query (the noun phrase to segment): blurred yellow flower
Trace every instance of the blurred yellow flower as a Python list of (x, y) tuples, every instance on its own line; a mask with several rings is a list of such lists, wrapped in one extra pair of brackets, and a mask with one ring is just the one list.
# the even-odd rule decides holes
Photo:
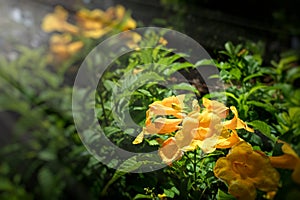
[(123, 35), (125, 36), (122, 38), (127, 40), (126, 45), (127, 43), (127, 45), (130, 49), (139, 50), (140, 48), (141, 47), (137, 44), (142, 40), (142, 36), (139, 34), (135, 32), (125, 32)]
[(125, 17), (126, 11), (124, 7), (120, 5), (118, 5), (114, 7), (111, 7), (105, 12), (99, 9), (90, 10), (86, 9), (82, 9), (77, 12), (76, 15), (76, 19), (82, 35), (86, 37), (93, 38), (97, 39), (98, 38), (111, 31), (117, 26), (121, 26), (121, 30), (126, 30), (135, 28), (136, 26), (135, 20), (128, 16), (125, 20)]
[[(50, 50), (52, 54), (51, 59), (52, 60), (62, 61), (69, 58), (73, 54), (79, 51), (83, 47), (83, 42), (77, 41), (72, 41), (77, 39), (72, 38), (75, 37), (85, 37), (90, 38), (97, 39), (101, 37), (111, 31), (124, 30), (132, 29), (136, 27), (136, 23), (126, 11), (124, 7), (120, 5), (114, 6), (116, 7), (111, 7), (105, 11), (99, 9), (89, 10), (84, 8), (79, 10), (75, 15), (75, 24), (72, 24), (67, 21), (69, 14), (62, 6), (58, 5), (55, 8), (53, 13), (50, 13), (45, 16), (42, 21), (41, 28), (46, 32), (61, 32), (63, 35), (59, 36), (55, 34), (50, 40)], [(131, 41), (127, 44), (132, 46), (137, 44), (141, 38), (138, 34), (132, 35)], [(67, 34), (69, 36), (64, 36)]]
[(111, 31), (112, 27), (108, 25), (112, 22), (111, 20), (107, 15), (106, 13), (99, 9), (90, 10), (86, 9), (80, 9), (76, 14), (76, 18), (81, 34), (85, 37), (95, 38), (99, 38), (108, 32)]
[(41, 26), (43, 31), (48, 32), (58, 31), (61, 32), (66, 32), (74, 34), (78, 33), (79, 29), (75, 26), (67, 22), (68, 14), (68, 12), (61, 6), (56, 6), (53, 13), (47, 14), (44, 18)]
[(214, 168), (214, 173), (216, 177), (222, 179), (228, 186), (228, 192), (238, 199), (247, 200), (254, 200), (256, 197), (256, 188), (267, 193), (267, 197), (271, 198), (275, 196), (277, 189), (278, 191), (280, 176), (276, 169), (272, 166), (269, 158), (262, 152), (253, 150), (251, 145), (245, 141), (241, 141), (235, 145), (234, 145), (226, 157), (222, 157), (218, 159)]
[(290, 145), (284, 142), (280, 141), (282, 144), (283, 142), (282, 149), (282, 150), (284, 154), (280, 156), (271, 156), (270, 159), (271, 165), (277, 168), (289, 169), (293, 170), (292, 177), (292, 178), (296, 183), (300, 184), (300, 159), (296, 152), (294, 151)]
[(53, 60), (54, 58), (54, 61), (58, 61), (58, 62), (69, 58), (77, 52), (83, 47), (83, 42), (80, 41), (72, 42), (72, 38), (71, 35), (67, 34), (55, 34), (51, 36), (50, 41), (50, 50), (52, 57)]

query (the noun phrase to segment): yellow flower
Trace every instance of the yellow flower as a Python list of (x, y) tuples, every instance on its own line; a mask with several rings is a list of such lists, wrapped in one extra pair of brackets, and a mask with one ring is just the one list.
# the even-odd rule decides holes
[(148, 118), (147, 122), (146, 120), (146, 125), (144, 134), (165, 134), (173, 132), (179, 129), (178, 125), (180, 124), (182, 120), (180, 119), (170, 119), (159, 117), (160, 118), (156, 118), (152, 123), (151, 119)]
[[(166, 98), (161, 101), (156, 101), (149, 105), (149, 109), (147, 110), (146, 115), (145, 127), (143, 127), (143, 130), (133, 142), (133, 144), (138, 144), (142, 142), (143, 138), (144, 135), (151, 134), (168, 134), (173, 132), (179, 129), (179, 124), (182, 122), (183, 114), (182, 115), (183, 105), (184, 95), (180, 95), (176, 96), (173, 96)], [(172, 116), (177, 118), (166, 118), (168, 116)]]
[(233, 106), (231, 106), (230, 109), (234, 114), (233, 120), (232, 118), (231, 120), (224, 122), (223, 126), (227, 128), (228, 129), (232, 129), (230, 130), (237, 129), (244, 129), (250, 132), (254, 132), (254, 130), (248, 127), (246, 123), (242, 120), (238, 118), (238, 113), (237, 109)]
[[(183, 114), (182, 115), (183, 103), (184, 95), (181, 95), (177, 96), (173, 96), (166, 98), (161, 101), (156, 101), (153, 103), (149, 105), (149, 109), (146, 113), (146, 121), (145, 126), (146, 124), (145, 131), (148, 133), (154, 134), (156, 133), (161, 134), (170, 133), (175, 131), (179, 129), (178, 125), (182, 122)], [(161, 117), (156, 118), (158, 117), (156, 116), (172, 116), (178, 118), (176, 119), (169, 119)]]
[(139, 34), (135, 32), (123, 32), (121, 36), (123, 37), (121, 38), (127, 40), (126, 45), (131, 49), (139, 50), (140, 48), (141, 47), (137, 44), (142, 40), (142, 36)]
[(204, 106), (207, 110), (208, 112), (212, 112), (216, 114), (222, 118), (226, 118), (226, 117), (228, 114), (229, 109), (222, 103), (214, 100), (210, 100), (206, 98), (202, 98), (202, 102)]
[(162, 46), (166, 46), (168, 43), (168, 42), (165, 38), (161, 37), (160, 36), (158, 43), (164, 45)]
[(54, 10), (54, 13), (51, 13), (45, 16), (42, 22), (41, 28), (46, 32), (58, 31), (61, 32), (68, 32), (74, 34), (78, 33), (78, 27), (75, 26), (67, 22), (68, 14), (66, 10), (61, 6), (56, 6)]
[(80, 41), (72, 42), (72, 39), (71, 35), (67, 34), (59, 35), (61, 34), (54, 34), (50, 39), (50, 50), (54, 60), (58, 62), (69, 58), (74, 54), (80, 50), (83, 46), (83, 42)]
[(183, 153), (183, 152), (178, 146), (174, 137), (171, 137), (164, 141), (164, 142), (160, 148), (159, 149), (159, 154), (164, 163), (168, 164), (166, 165), (171, 165), (172, 163), (173, 162), (180, 159), (182, 157)]
[(284, 142), (280, 141), (282, 144), (283, 142), (282, 149), (282, 150), (284, 154), (280, 156), (271, 156), (270, 159), (271, 165), (277, 168), (289, 169), (293, 170), (292, 177), (292, 178), (296, 183), (300, 184), (300, 159), (296, 152), (294, 151), (290, 145)]
[[(204, 153), (208, 153), (213, 152), (217, 148), (229, 148), (243, 139), (238, 138), (239, 137), (236, 131), (237, 128), (244, 128), (248, 130), (252, 130), (247, 127), (246, 123), (238, 118), (236, 109), (232, 106), (231, 109), (235, 115), (233, 119), (228, 121), (224, 121), (228, 114), (229, 108), (223, 104), (219, 102), (203, 98), (203, 104), (205, 109), (200, 112), (200, 109), (196, 100), (195, 99), (194, 106), (194, 111), (188, 114), (183, 120), (182, 125), (182, 129), (175, 134), (175, 135), (178, 146), (185, 151), (190, 151), (200, 147)], [(244, 127), (243, 127), (235, 122), (243, 123)]]
[[(136, 21), (131, 18), (132, 17), (125, 16), (126, 12), (124, 7), (121, 5), (117, 5), (117, 6), (113, 8), (113, 7), (108, 9), (107, 12), (107, 13), (110, 17), (115, 19), (115, 23), (120, 23), (121, 21), (121, 29), (123, 30), (127, 30), (136, 28)], [(125, 17), (127, 19), (124, 21)]]
[(254, 200), (256, 197), (256, 189), (266, 192), (268, 197), (271, 197), (275, 195), (279, 185), (280, 176), (276, 169), (272, 166), (270, 161), (268, 157), (262, 152), (253, 150), (250, 144), (244, 141), (241, 141), (235, 145), (234, 145), (226, 157), (222, 157), (218, 159), (214, 168), (214, 172), (215, 176), (219, 178), (225, 182), (228, 186), (229, 193), (236, 197), (237, 199), (248, 200)]
[[(117, 7), (111, 7), (105, 11), (105, 12), (99, 9), (90, 10), (86, 9), (82, 9), (77, 12), (76, 15), (76, 19), (78, 24), (80, 28), (81, 34), (86, 37), (97, 39), (104, 35), (113, 30), (113, 28), (120, 25), (122, 30), (126, 30), (135, 28), (136, 26), (135, 20), (129, 17), (125, 19), (125, 15), (126, 11), (124, 7), (120, 5), (115, 6)], [(125, 20), (124, 22), (122, 21)]]
[(95, 38), (99, 38), (111, 30), (112, 28), (113, 27), (109, 26), (112, 21), (110, 20), (112, 20), (106, 13), (99, 9), (90, 10), (86, 9), (80, 9), (76, 14), (76, 19), (81, 31), (81, 34), (86, 37)]

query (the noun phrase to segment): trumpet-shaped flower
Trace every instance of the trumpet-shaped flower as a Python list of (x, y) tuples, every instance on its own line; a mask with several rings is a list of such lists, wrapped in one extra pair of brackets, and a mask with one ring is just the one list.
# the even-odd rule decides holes
[[(156, 101), (149, 105), (149, 109), (147, 110), (146, 115), (145, 127), (143, 127), (143, 130), (133, 142), (133, 144), (137, 144), (142, 142), (143, 135), (152, 134), (168, 134), (173, 132), (179, 129), (179, 125), (182, 121), (183, 115), (182, 111), (183, 109), (183, 105), (184, 95), (181, 95), (177, 96), (173, 96), (166, 98), (161, 101)], [(172, 116), (174, 118), (167, 118), (168, 116)]]
[(68, 12), (61, 6), (56, 6), (54, 12), (47, 15), (44, 18), (41, 26), (44, 31), (47, 32), (57, 31), (62, 32), (68, 32), (74, 34), (78, 33), (78, 27), (75, 26), (67, 22), (68, 14)]
[(226, 118), (226, 115), (227, 117), (229, 111), (228, 107), (227, 107), (222, 103), (215, 100), (210, 100), (206, 98), (202, 98), (202, 102), (204, 106), (207, 110), (208, 112), (212, 112), (216, 114), (220, 117), (222, 118)]
[(296, 152), (294, 151), (290, 145), (284, 142), (283, 141), (282, 150), (284, 154), (279, 156), (271, 156), (270, 159), (272, 166), (277, 167), (275, 168), (280, 168), (293, 170), (292, 177), (292, 178), (296, 183), (300, 184), (300, 159)]
[(214, 168), (214, 172), (215, 176), (219, 178), (225, 182), (228, 186), (229, 193), (236, 197), (238, 199), (254, 200), (256, 196), (256, 189), (267, 192), (267, 196), (271, 197), (275, 195), (279, 185), (280, 176), (276, 169), (272, 166), (270, 161), (268, 157), (262, 152), (253, 150), (250, 144), (244, 141), (241, 141), (235, 145), (234, 145), (226, 157), (222, 157), (218, 159)]
[(238, 113), (237, 109), (233, 106), (231, 106), (230, 109), (233, 113), (234, 115), (233, 119), (232, 119), (228, 121), (223, 124), (227, 129), (232, 129), (230, 130), (237, 129), (244, 129), (250, 132), (254, 132), (254, 130), (248, 127), (246, 123), (240, 119), (238, 117)]

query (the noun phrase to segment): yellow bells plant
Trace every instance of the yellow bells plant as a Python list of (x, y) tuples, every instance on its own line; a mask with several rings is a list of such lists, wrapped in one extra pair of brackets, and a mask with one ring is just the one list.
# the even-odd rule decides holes
[(271, 164), (276, 168), (288, 169), (293, 170), (292, 177), (293, 181), (297, 183), (298, 184), (300, 184), (300, 159), (296, 152), (294, 151), (290, 145), (282, 141), (278, 141), (281, 143), (283, 143), (282, 148), (282, 152), (285, 154), (278, 156), (271, 156), (270, 159)]
[[(162, 101), (157, 101), (149, 105), (149, 109), (146, 114), (146, 125), (143, 130), (133, 142), (133, 144), (141, 143), (145, 134), (167, 134), (175, 132), (175, 135), (164, 141), (159, 151), (159, 154), (165, 163), (169, 163), (180, 158), (183, 152), (196, 150), (198, 147), (205, 153), (211, 153), (217, 148), (230, 148), (241, 140), (238, 135), (236, 129), (244, 128), (248, 131), (253, 132), (253, 130), (247, 126), (247, 124), (239, 118), (235, 107), (230, 108), (233, 112), (234, 116), (231, 120), (225, 120), (229, 113), (229, 108), (225, 106), (224, 104), (214, 100), (210, 100), (206, 98), (202, 98), (204, 109), (201, 110), (197, 100), (193, 100), (192, 111), (185, 115), (184, 115), (182, 110), (183, 106), (183, 100), (175, 96), (166, 98)], [(168, 119), (160, 117), (156, 118), (156, 116), (172, 116), (177, 118)]]
[(245, 200), (254, 200), (256, 197), (257, 189), (267, 193), (266, 198), (272, 199), (276, 193), (278, 189), (279, 185), (280, 176), (276, 169), (272, 165), (269, 158), (262, 152), (253, 150), (251, 145), (244, 141), (240, 141), (232, 147), (230, 151), (226, 157), (222, 157), (218, 159), (214, 168), (214, 173), (216, 177), (222, 179), (228, 186), (228, 192), (238, 199)]

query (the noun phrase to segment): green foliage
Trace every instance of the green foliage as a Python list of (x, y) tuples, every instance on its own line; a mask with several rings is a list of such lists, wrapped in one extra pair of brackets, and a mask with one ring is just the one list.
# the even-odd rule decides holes
[[(299, 108), (299, 96), (296, 95), (298, 90), (295, 86), (299, 76), (299, 59), (297, 52), (289, 52), (281, 54), (281, 58), (278, 62), (272, 61), (269, 67), (263, 60), (263, 51), (259, 51), (260, 48), (254, 48), (253, 43), (249, 43), (234, 45), (230, 42), (225, 44), (225, 50), (220, 52), (220, 57), (216, 62), (220, 72), (219, 76), (224, 82), (226, 89), (225, 95), (229, 98), (227, 104), (231, 105), (235, 105), (238, 109), (241, 118), (244, 119), (258, 131), (274, 142), (279, 137), (288, 141), (298, 138), (298, 130), (299, 126), (295, 122), (297, 118), (293, 117), (293, 121), (289, 120), (289, 111), (292, 106), (295, 111)], [(256, 43), (256, 47), (263, 47), (263, 43)], [(282, 136), (290, 131), (289, 136)]]

